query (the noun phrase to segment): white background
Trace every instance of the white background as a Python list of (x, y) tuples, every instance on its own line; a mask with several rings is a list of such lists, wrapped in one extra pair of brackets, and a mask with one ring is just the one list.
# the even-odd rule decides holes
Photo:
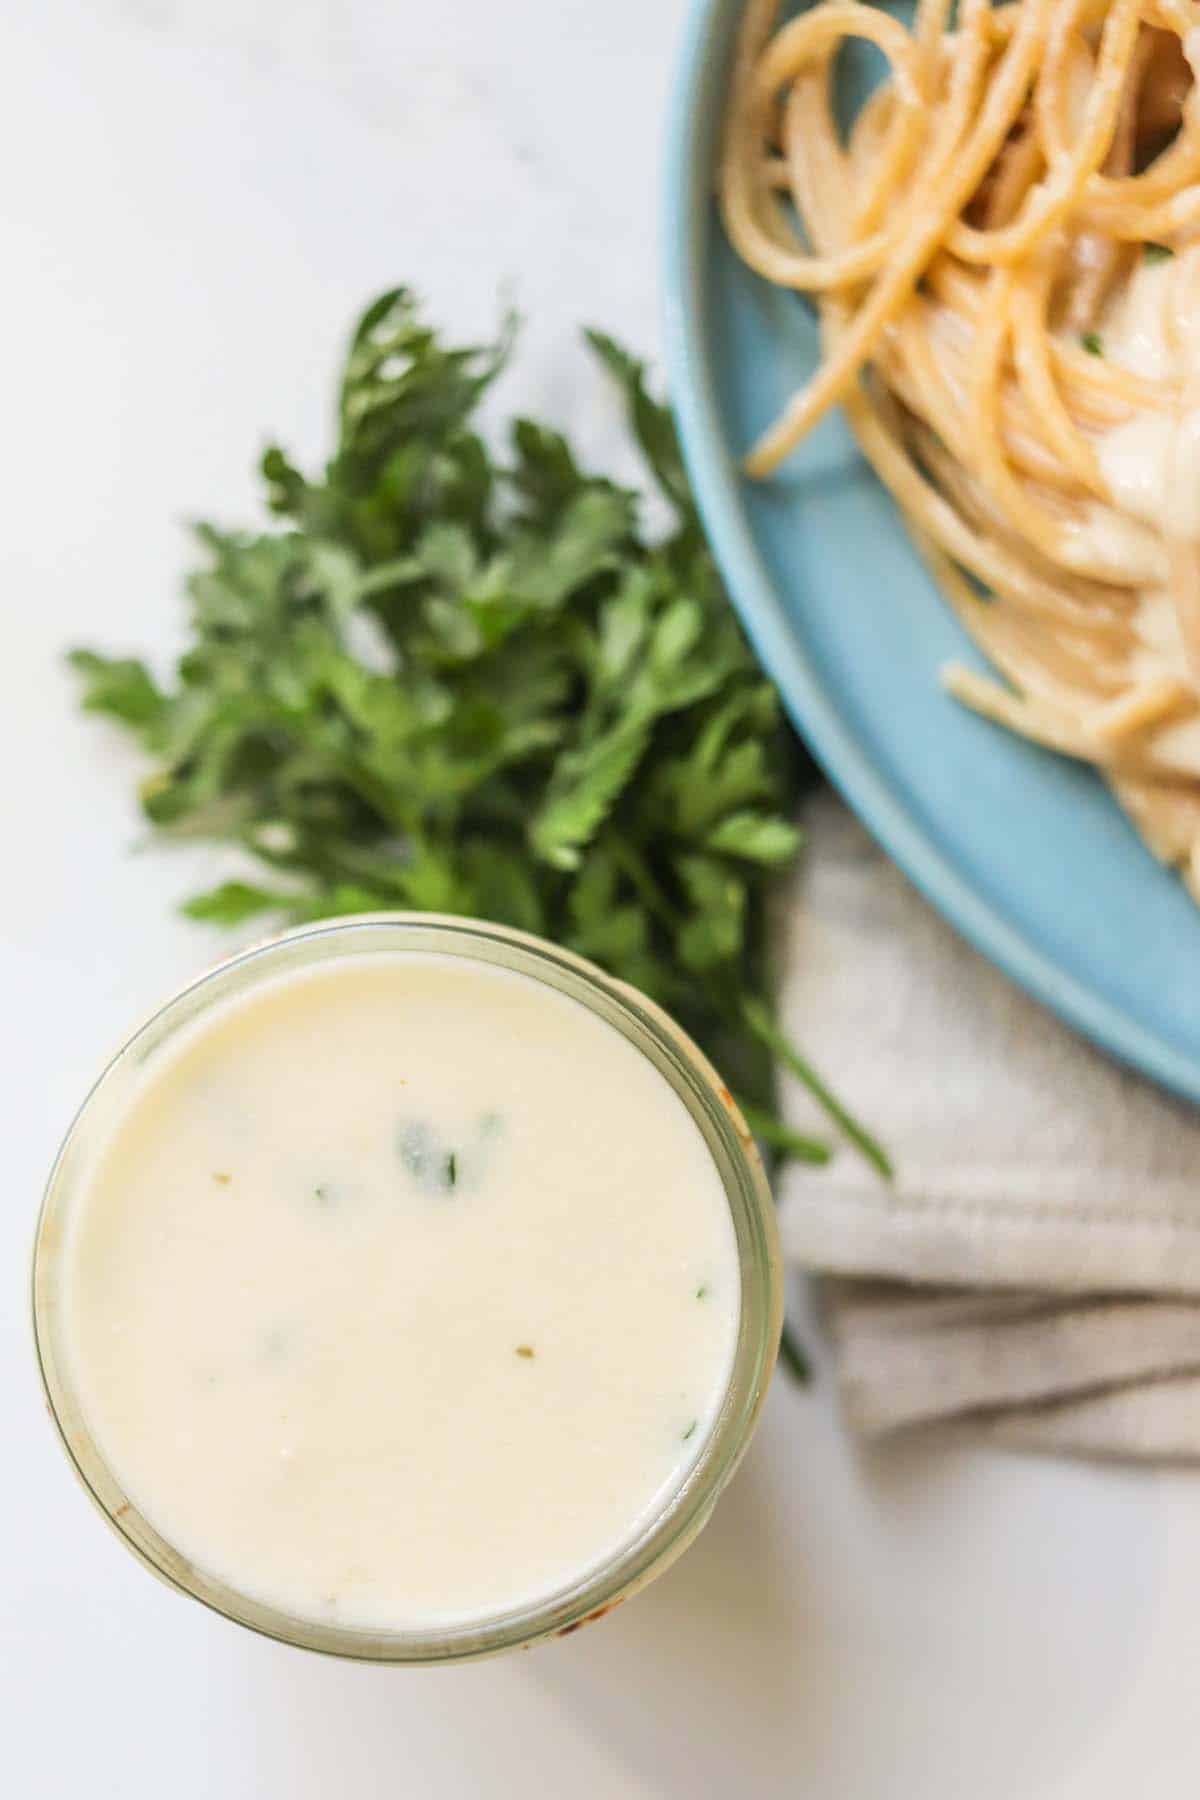
[(574, 329), (589, 320), (655, 350), (658, 147), (684, 0), (91, 0), (5, 0), (0, 9), (2, 216), (0, 511), (0, 1028), (2, 1068), (0, 1623), (0, 1791), (19, 1799), (361, 1796), (812, 1797), (834, 1800), (1100, 1800), (1195, 1795), (1200, 1777), (1200, 1486), (1187, 1474), (1122, 1473), (917, 1445), (857, 1459), (841, 1436), (827, 1380), (807, 1395), (778, 1383), (748, 1462), (699, 1545), (656, 1586), (605, 1624), (546, 1650), (458, 1670), (417, 1672), (339, 1665), (259, 1641), (170, 1594), (129, 1559), (74, 1486), (41, 1408), (28, 1334), (27, 1261), (38, 1190), (62, 1129), (103, 1055), (149, 1005), (217, 955), (217, 940), (171, 916), (174, 900), (214, 872), (191, 857), (136, 851), (135, 761), (103, 726), (77, 718), (59, 654), (78, 639), (166, 653), (177, 639), (187, 516), (246, 517), (253, 457), (269, 431), (311, 457), (325, 440), (331, 372), (351, 314), (379, 286), (410, 279), (450, 328), (486, 331), (506, 281), (529, 318), (521, 365), (504, 398), (555, 415), (601, 453), (615, 429), (611, 400), (585, 372)]

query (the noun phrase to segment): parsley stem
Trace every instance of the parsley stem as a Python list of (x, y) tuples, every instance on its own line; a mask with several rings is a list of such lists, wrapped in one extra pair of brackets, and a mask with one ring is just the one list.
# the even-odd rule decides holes
[(415, 582), (421, 578), (421, 568), (412, 555), (405, 555), (376, 565), (368, 571), (358, 575), (355, 586), (355, 596), (360, 599), (385, 591), (396, 586)]
[(609, 839), (613, 860), (629, 879), (646, 908), (673, 931), (678, 930), (680, 919), (678, 909), (673, 906), (652, 874), (645, 859), (638, 849), (624, 837), (614, 834)]
[(893, 1168), (890, 1159), (874, 1137), (845, 1109), (809, 1062), (800, 1054), (783, 1033), (762, 1001), (755, 997), (743, 1001), (742, 1012), (748, 1027), (785, 1067), (795, 1075), (827, 1114), (885, 1181), (893, 1179)]
[(827, 1164), (832, 1153), (827, 1144), (817, 1139), (805, 1136), (792, 1130), (768, 1111), (749, 1102), (738, 1095), (737, 1103), (752, 1131), (768, 1148), (778, 1153), (782, 1158), (818, 1165)]
[(782, 1330), (779, 1348), (779, 1361), (787, 1370), (792, 1379), (801, 1385), (808, 1385), (811, 1377), (811, 1365), (807, 1354), (802, 1343), (785, 1320)]

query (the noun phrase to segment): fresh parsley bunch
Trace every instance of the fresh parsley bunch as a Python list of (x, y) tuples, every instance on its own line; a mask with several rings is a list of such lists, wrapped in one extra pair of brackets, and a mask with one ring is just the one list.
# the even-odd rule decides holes
[(411, 293), (401, 288), (378, 298), (356, 326), (340, 387), (337, 449), (322, 475), (310, 480), (275, 446), (261, 460), (269, 507), (281, 525), (258, 533), (198, 527), (203, 563), (187, 580), (193, 638), (166, 689), (141, 662), (75, 650), (87, 708), (113, 716), (138, 736), (157, 766), (141, 790), (145, 814), (163, 835), (204, 836), (240, 845), (264, 872), (260, 880), (228, 882), (187, 902), (192, 917), (232, 926), (261, 913), (292, 922), (375, 909), (417, 909), (486, 917), (552, 938), (655, 997), (694, 1034), (725, 1072), (764, 1142), (777, 1153), (824, 1161), (826, 1146), (787, 1130), (774, 1109), (774, 1064), (782, 1057), (883, 1173), (887, 1162), (783, 1037), (771, 1013), (766, 924), (768, 885), (797, 851), (796, 797), (813, 776), (744, 640), (699, 527), (669, 412), (648, 395), (642, 366), (599, 332), (587, 339), (623, 389), (633, 431), (674, 521), (656, 542), (644, 535), (637, 494), (580, 467), (563, 435), (525, 418), (513, 423), (508, 454), (495, 457), (472, 424), (480, 398), (506, 364), (514, 327), (488, 347), (448, 348), (422, 320)]

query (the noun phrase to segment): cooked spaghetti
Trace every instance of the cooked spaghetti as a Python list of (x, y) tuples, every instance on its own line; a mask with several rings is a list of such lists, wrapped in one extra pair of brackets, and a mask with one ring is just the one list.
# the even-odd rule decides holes
[[(826, 0), (780, 25), (776, 0), (749, 0), (739, 39), (719, 183), (727, 232), (746, 262), (772, 282), (814, 295), (822, 326), (822, 362), (746, 460), (752, 475), (767, 476), (830, 408), (841, 403), (866, 457), (892, 494), (951, 606), (1008, 684), (955, 665), (943, 672), (947, 687), (970, 706), (1036, 741), (1099, 766), (1156, 855), (1181, 869), (1200, 900), (1200, 84), (1200, 6), (1189, 0), (1019, 0), (997, 7), (975, 0), (921, 0), (911, 27), (854, 0)], [(891, 73), (840, 135), (832, 87), (835, 54), (848, 39), (866, 39), (887, 57)]]

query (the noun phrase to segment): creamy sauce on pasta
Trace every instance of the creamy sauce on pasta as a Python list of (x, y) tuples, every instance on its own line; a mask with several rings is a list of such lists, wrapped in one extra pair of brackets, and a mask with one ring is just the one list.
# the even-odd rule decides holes
[[(1182, 398), (1167, 407), (1138, 407), (1129, 417), (1096, 436), (1097, 461), (1121, 513), (1097, 506), (1110, 532), (1123, 532), (1124, 565), (1143, 578), (1135, 622), (1139, 645), (1134, 666), (1147, 681), (1170, 674), (1189, 684), (1194, 679), (1179, 627), (1169, 557), (1171, 541), (1193, 544), (1200, 540), (1200, 248), (1192, 247), (1175, 256), (1140, 262), (1108, 303), (1098, 335), (1103, 356), (1131, 372), (1171, 386)], [(1186, 774), (1200, 772), (1200, 716), (1193, 714), (1159, 726), (1154, 749), (1161, 766)]]
[(662, 1076), (613, 1026), (530, 978), (459, 958), (397, 952), (350, 959), (273, 981), (216, 1011), (153, 1061), (95, 1157), (68, 1231), (64, 1296), (66, 1346), (85, 1416), (101, 1452), (133, 1503), (176, 1550), (207, 1574), (296, 1617), (360, 1627), (419, 1628), (480, 1618), (547, 1597), (613, 1556), (682, 1481), (712, 1426), (730, 1377), (739, 1317), (739, 1263), (725, 1191), (697, 1125)]
[[(1167, 537), (1200, 539), (1200, 392), (1194, 394), (1195, 404), (1141, 409), (1097, 438), (1098, 463), (1119, 505)], [(1139, 264), (1110, 304), (1098, 335), (1104, 355), (1120, 366), (1153, 380), (1179, 384), (1185, 395), (1200, 382), (1200, 313), (1197, 296), (1200, 250), (1192, 249), (1162, 261)]]

